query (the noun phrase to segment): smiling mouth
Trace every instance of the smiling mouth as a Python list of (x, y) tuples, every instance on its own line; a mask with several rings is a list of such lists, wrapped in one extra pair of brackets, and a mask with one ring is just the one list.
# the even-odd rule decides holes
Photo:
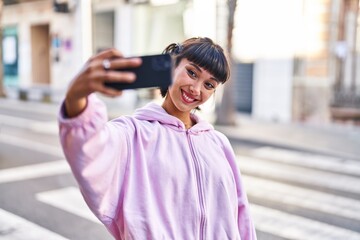
[(192, 103), (196, 101), (196, 99), (192, 98), (184, 91), (182, 91), (182, 97), (184, 101), (188, 103)]

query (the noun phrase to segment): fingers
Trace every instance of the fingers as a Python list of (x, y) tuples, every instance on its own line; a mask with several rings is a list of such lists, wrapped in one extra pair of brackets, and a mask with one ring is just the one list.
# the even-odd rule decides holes
[(103, 85), (99, 88), (98, 92), (105, 95), (109, 97), (117, 97), (122, 95), (122, 91), (121, 91), (114, 89), (106, 87)]
[(93, 60), (97, 59), (101, 60), (115, 58), (122, 58), (123, 56), (123, 54), (119, 51), (117, 49), (111, 48), (106, 50), (105, 50), (94, 56), (90, 59)]
[(103, 81), (110, 82), (121, 82), (130, 83), (136, 80), (136, 76), (134, 73), (130, 72), (112, 71), (108, 71), (103, 73), (98, 77)]
[(140, 66), (142, 61), (141, 58), (124, 58), (122, 53), (116, 49), (112, 48), (103, 51), (96, 55), (90, 58), (89, 63), (90, 66), (96, 66), (100, 69), (108, 70), (113, 69), (131, 68)]
[(130, 72), (114, 71), (96, 71), (96, 73), (94, 72), (90, 79), (93, 79), (87, 83), (87, 88), (89, 88), (89, 92), (98, 92), (106, 95), (112, 97), (120, 96), (121, 95), (121, 91), (105, 86), (104, 82), (115, 82), (130, 83), (136, 80), (136, 76), (134, 73)]
[[(69, 98), (81, 98), (85, 97), (93, 92), (99, 92), (111, 97), (121, 96), (121, 91), (105, 86), (103, 82), (117, 82), (130, 83), (136, 80), (136, 74), (126, 71), (120, 71), (118, 70), (132, 68), (140, 66), (142, 61), (141, 58), (124, 58), (121, 52), (115, 49), (108, 49), (90, 58), (82, 70), (74, 79), (68, 91)], [(104, 65), (104, 59), (109, 61), (105, 61)]]
[(110, 60), (111, 65), (110, 68), (111, 69), (121, 69), (119, 70), (126, 68), (133, 68), (138, 67), (140, 66), (142, 62), (141, 58), (117, 58)]
[(125, 69), (134, 68), (140, 66), (142, 62), (141, 58), (118, 58), (110, 60), (109, 59), (108, 65), (106, 69), (104, 69), (103, 63), (104, 59), (100, 64), (99, 62), (94, 65), (100, 65), (99, 70), (95, 70), (94, 76), (95, 74), (96, 76), (96, 80), (102, 82), (102, 83), (107, 82), (119, 82), (130, 83), (136, 80), (136, 76), (134, 73), (126, 71), (120, 71), (118, 70)]
[(100, 59), (93, 63), (96, 66), (100, 69), (103, 70), (107, 71), (114, 70), (119, 70), (131, 68), (135, 68), (140, 66), (142, 62), (141, 58), (118, 58), (112, 59), (104, 58), (106, 59), (100, 60)]

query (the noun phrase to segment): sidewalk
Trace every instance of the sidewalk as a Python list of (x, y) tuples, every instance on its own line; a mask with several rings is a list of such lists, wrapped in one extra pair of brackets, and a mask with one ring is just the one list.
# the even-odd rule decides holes
[[(302, 123), (277, 123), (255, 119), (243, 114), (237, 114), (237, 126), (215, 126), (216, 129), (222, 132), (230, 138), (252, 143), (258, 143), (270, 146), (300, 150), (346, 158), (349, 158), (360, 161), (360, 127), (358, 126), (333, 124), (313, 125)], [(24, 108), (34, 113), (42, 111), (53, 114), (55, 119), (59, 107), (59, 103), (45, 103), (33, 101), (22, 101), (11, 99), (6, 99), (0, 98), (0, 110), (3, 106), (9, 109), (20, 109)], [(134, 111), (127, 105), (123, 106), (124, 102), (119, 102), (107, 100), (105, 102), (108, 107), (109, 115), (118, 116), (125, 114), (130, 114)]]
[(216, 126), (216, 129), (222, 132), (230, 138), (259, 143), (271, 146), (295, 149), (340, 157), (349, 158), (356, 160), (360, 160), (360, 127), (356, 126), (335, 124), (314, 125), (302, 123), (277, 123), (266, 121), (257, 120), (248, 116), (249, 115), (238, 114), (237, 117), (238, 127)]

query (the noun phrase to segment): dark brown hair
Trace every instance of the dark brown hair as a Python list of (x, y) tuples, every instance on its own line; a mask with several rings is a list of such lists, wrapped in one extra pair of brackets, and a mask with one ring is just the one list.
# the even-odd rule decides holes
[[(220, 83), (225, 83), (229, 79), (230, 75), (230, 69), (228, 61), (223, 49), (219, 45), (214, 43), (210, 38), (204, 37), (196, 37), (185, 40), (183, 43), (173, 43), (166, 47), (163, 53), (168, 53), (173, 57), (174, 65), (175, 69), (178, 66), (182, 59), (186, 59), (204, 69), (214, 76)], [(164, 98), (168, 89), (161, 89), (161, 94)]]

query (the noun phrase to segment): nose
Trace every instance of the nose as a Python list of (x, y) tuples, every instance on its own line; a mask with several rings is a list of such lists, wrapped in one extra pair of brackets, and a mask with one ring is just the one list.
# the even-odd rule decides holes
[(191, 85), (190, 86), (190, 92), (193, 96), (197, 96), (200, 95), (201, 88), (201, 84), (197, 82), (198, 83), (195, 83)]

